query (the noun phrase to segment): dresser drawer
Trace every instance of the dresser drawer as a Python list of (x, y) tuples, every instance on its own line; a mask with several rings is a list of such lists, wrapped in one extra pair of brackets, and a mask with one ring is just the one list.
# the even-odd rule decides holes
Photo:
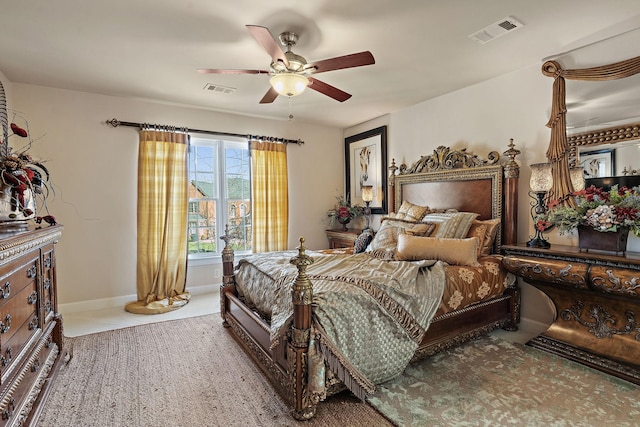
[(36, 280), (38, 269), (38, 253), (34, 252), (19, 258), (7, 264), (3, 269), (4, 274), (0, 278), (0, 306), (7, 303), (11, 298), (22, 290), (26, 286), (32, 283)]
[(59, 353), (59, 346), (52, 342), (50, 334), (38, 340), (34, 348), (33, 352), (29, 354), (25, 360), (21, 360), (18, 366), (13, 386), (5, 391), (0, 402), (0, 427), (9, 426), (27, 425), (27, 420), (40, 391), (50, 379), (49, 375)]
[(588, 289), (587, 280), (587, 272), (589, 268), (588, 264), (578, 262), (568, 263), (565, 261), (533, 257), (513, 255), (508, 255), (503, 258), (502, 264), (505, 269), (510, 272), (524, 278), (558, 286), (580, 289)]
[(591, 267), (589, 274), (589, 282), (594, 288), (606, 293), (625, 297), (640, 300), (640, 270), (635, 270), (605, 266), (596, 265)]
[(9, 302), (0, 308), (0, 372), (2, 372), (2, 377), (9, 370), (13, 362), (25, 344), (31, 337), (38, 327), (37, 310), (37, 302), (35, 286), (35, 281), (29, 286), (25, 287), (20, 293), (9, 300)]
[(28, 286), (24, 287), (18, 294), (13, 297), (0, 307), (0, 348), (4, 347), (4, 343), (12, 337), (14, 333), (27, 319), (31, 320), (38, 307), (38, 301), (35, 282), (31, 282)]

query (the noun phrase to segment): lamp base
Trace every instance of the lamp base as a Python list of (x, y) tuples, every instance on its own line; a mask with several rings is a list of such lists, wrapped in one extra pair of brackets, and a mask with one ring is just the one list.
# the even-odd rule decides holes
[(530, 247), (536, 248), (549, 249), (551, 245), (548, 241), (543, 238), (539, 237), (541, 236), (536, 236), (527, 242), (527, 246)]

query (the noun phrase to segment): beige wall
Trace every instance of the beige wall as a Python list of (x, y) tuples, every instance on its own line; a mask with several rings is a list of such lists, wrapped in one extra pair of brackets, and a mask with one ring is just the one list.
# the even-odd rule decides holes
[[(184, 108), (129, 99), (13, 83), (13, 108), (22, 112), (28, 120), (32, 137), (43, 136), (34, 145), (32, 153), (44, 160), (51, 173), (56, 192), (49, 200), (49, 209), (66, 228), (58, 247), (59, 303), (65, 304), (89, 300), (110, 299), (136, 295), (136, 231), (137, 131), (128, 127), (113, 128), (105, 124), (105, 120), (115, 117), (124, 121), (160, 123), (243, 134), (247, 133), (305, 140), (305, 145), (288, 147), (290, 190), (290, 247), (295, 248), (299, 236), (304, 235), (310, 249), (327, 247), (323, 221), (327, 209), (333, 204), (335, 195), (343, 186), (342, 133), (340, 129), (315, 126), (296, 122), (270, 120)], [(188, 288), (221, 283), (220, 267), (200, 266), (193, 264), (188, 271)]]

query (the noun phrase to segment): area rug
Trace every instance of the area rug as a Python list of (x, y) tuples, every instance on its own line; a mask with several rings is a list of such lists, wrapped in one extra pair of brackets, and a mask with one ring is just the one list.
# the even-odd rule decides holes
[(316, 418), (308, 422), (300, 423), (291, 417), (289, 407), (275, 392), (271, 384), (228, 331), (223, 326), (219, 314), (156, 323), (65, 339), (65, 345), (72, 353), (71, 360), (58, 372), (37, 427), (145, 427), (168, 426), (176, 427), (257, 426), (359, 426), (363, 427), (392, 426), (389, 422), (373, 408), (347, 393), (333, 397), (319, 406)]
[(385, 384), (367, 401), (397, 426), (636, 426), (640, 425), (640, 387), (548, 353), (493, 337), (488, 336), (435, 356), (408, 367), (402, 376)]

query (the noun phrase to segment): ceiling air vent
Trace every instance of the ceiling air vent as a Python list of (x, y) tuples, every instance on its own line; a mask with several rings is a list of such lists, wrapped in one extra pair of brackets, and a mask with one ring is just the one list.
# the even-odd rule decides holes
[(207, 91), (218, 93), (230, 94), (234, 92), (235, 92), (236, 88), (222, 86), (209, 83), (205, 85), (204, 90)]
[(512, 17), (507, 17), (475, 33), (467, 36), (480, 44), (484, 44), (512, 31), (516, 30), (524, 25)]

